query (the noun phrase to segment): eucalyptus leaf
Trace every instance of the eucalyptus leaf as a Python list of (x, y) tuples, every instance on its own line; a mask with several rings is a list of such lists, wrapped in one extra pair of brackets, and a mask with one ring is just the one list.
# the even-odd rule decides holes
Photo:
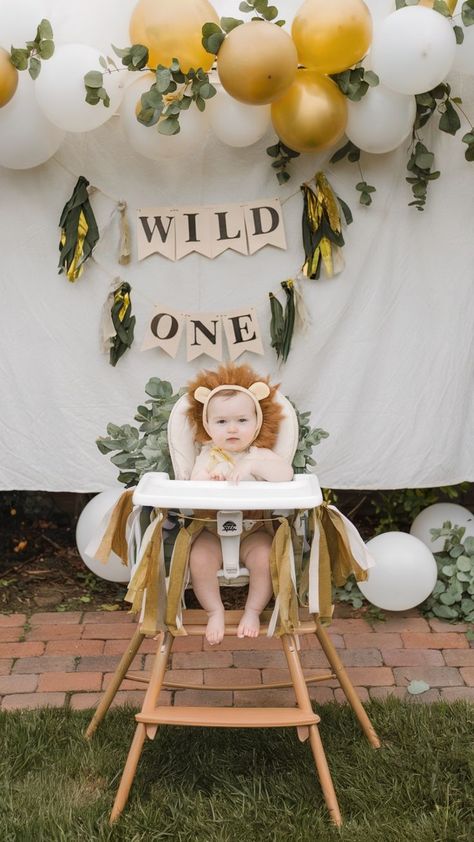
[(220, 22), (222, 29), (226, 34), (230, 32), (237, 27), (243, 24), (242, 20), (230, 17), (221, 17)]
[(40, 73), (41, 69), (41, 63), (38, 58), (32, 57), (30, 60), (28, 69), (30, 75), (33, 80), (37, 79)]
[(55, 50), (55, 46), (53, 40), (42, 40), (39, 45), (38, 49), (38, 53), (41, 59), (46, 60), (50, 59), (53, 55)]
[(87, 88), (98, 89), (103, 88), (103, 73), (99, 71), (93, 70), (87, 73), (84, 77), (84, 82)]
[(51, 25), (50, 20), (43, 18), (37, 28), (37, 32), (40, 41), (46, 40), (53, 41), (53, 30)]

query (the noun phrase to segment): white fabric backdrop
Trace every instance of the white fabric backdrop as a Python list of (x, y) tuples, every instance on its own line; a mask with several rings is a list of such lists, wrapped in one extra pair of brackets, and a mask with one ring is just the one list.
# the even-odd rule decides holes
[[(1, 225), (0, 229), (2, 329), (0, 333), (0, 487), (6, 489), (41, 489), (55, 491), (99, 491), (113, 484), (118, 471), (96, 449), (95, 438), (105, 434), (106, 422), (133, 423), (134, 408), (145, 399), (144, 387), (149, 377), (158, 376), (180, 388), (200, 367), (214, 364), (206, 357), (187, 365), (183, 343), (175, 361), (158, 350), (139, 352), (147, 320), (157, 302), (179, 309), (218, 311), (248, 305), (256, 306), (263, 333), (266, 357), (246, 356), (240, 358), (282, 382), (282, 389), (302, 409), (312, 410), (312, 423), (331, 433), (315, 451), (321, 485), (336, 488), (385, 488), (433, 486), (474, 479), (473, 414), (473, 271), (474, 165), (465, 163), (461, 141), (436, 132), (434, 142), (442, 177), (430, 185), (427, 209), (422, 213), (406, 206), (412, 195), (405, 181), (406, 150), (364, 160), (364, 176), (377, 187), (372, 208), (361, 208), (353, 186), (359, 179), (356, 165), (341, 163), (327, 170), (335, 190), (354, 208), (354, 223), (346, 231), (346, 270), (333, 280), (304, 281), (304, 296), (313, 321), (306, 335), (296, 335), (287, 365), (278, 368), (269, 339), (268, 290), (278, 291), (280, 281), (293, 276), (302, 262), (300, 194), (284, 203), (288, 251), (266, 248), (250, 258), (228, 252), (213, 261), (193, 254), (175, 264), (157, 255), (121, 268), (117, 262), (117, 228), (112, 226), (96, 248), (96, 259), (105, 271), (90, 262), (82, 278), (73, 285), (57, 274), (59, 214), (80, 173), (112, 197), (126, 200), (131, 210), (140, 206), (237, 202), (279, 195), (283, 200), (330, 158), (303, 156), (293, 167), (292, 181), (279, 189), (264, 148), (273, 141), (272, 132), (253, 148), (236, 151), (211, 139), (189, 159), (155, 164), (137, 156), (127, 145), (117, 117), (88, 135), (69, 135), (53, 161), (31, 171), (15, 172), (0, 168)], [(98, 327), (111, 278), (118, 274), (132, 284), (133, 308), (137, 318), (136, 342), (114, 370), (99, 350)], [(473, 81), (457, 79), (452, 83), (463, 97), (467, 112), (474, 113)], [(115, 205), (98, 193), (92, 200), (102, 229)]]

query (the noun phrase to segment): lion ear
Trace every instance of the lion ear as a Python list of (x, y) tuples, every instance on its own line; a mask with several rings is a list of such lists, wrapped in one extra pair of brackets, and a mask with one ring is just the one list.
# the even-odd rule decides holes
[(211, 392), (209, 388), (201, 386), (195, 390), (194, 394), (194, 398), (199, 402), (203, 404), (205, 403), (207, 399)]
[(270, 395), (270, 389), (267, 383), (260, 381), (258, 381), (250, 385), (249, 390), (254, 396), (259, 402)]

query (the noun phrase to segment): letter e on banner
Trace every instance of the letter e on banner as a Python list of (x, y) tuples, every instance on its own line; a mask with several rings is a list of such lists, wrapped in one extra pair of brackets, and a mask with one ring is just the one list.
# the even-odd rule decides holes
[(279, 199), (271, 199), (269, 200), (258, 200), (244, 205), (245, 218), (249, 248), (249, 253), (253, 254), (267, 244), (283, 249), (287, 249), (282, 210)]
[(185, 318), (182, 313), (174, 311), (167, 307), (160, 307), (156, 307), (148, 325), (146, 334), (141, 347), (142, 351), (150, 349), (158, 346), (174, 359), (177, 353), (184, 325)]
[(216, 360), (222, 361), (223, 357), (222, 324), (220, 314), (211, 313), (197, 313), (186, 315), (186, 337), (187, 361), (189, 362), (197, 358), (202, 354), (206, 354)]
[(225, 333), (231, 361), (235, 360), (245, 351), (257, 354), (264, 354), (264, 352), (259, 325), (255, 308), (242, 308), (222, 315)]
[(143, 259), (154, 253), (160, 254), (174, 261), (176, 257), (175, 238), (175, 220), (176, 212), (170, 208), (158, 207), (159, 208), (139, 209), (137, 213), (137, 238), (138, 260)]

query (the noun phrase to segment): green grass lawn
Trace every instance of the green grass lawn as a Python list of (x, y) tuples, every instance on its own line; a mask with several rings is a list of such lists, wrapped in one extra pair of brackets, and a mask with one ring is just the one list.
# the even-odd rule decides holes
[(376, 752), (366, 742), (349, 708), (333, 705), (321, 706), (322, 735), (345, 824), (340, 831), (330, 826), (308, 745), (299, 743), (294, 730), (223, 730), (162, 728), (154, 742), (147, 742), (125, 813), (112, 830), (108, 825), (108, 817), (135, 725), (131, 711), (123, 708), (112, 710), (90, 744), (81, 736), (90, 714), (51, 709), (0, 714), (0, 842), (95, 842), (99, 840), (194, 842), (328, 842), (474, 842), (474, 706), (463, 703), (423, 705), (391, 701), (371, 704), (368, 709), (384, 745)]

